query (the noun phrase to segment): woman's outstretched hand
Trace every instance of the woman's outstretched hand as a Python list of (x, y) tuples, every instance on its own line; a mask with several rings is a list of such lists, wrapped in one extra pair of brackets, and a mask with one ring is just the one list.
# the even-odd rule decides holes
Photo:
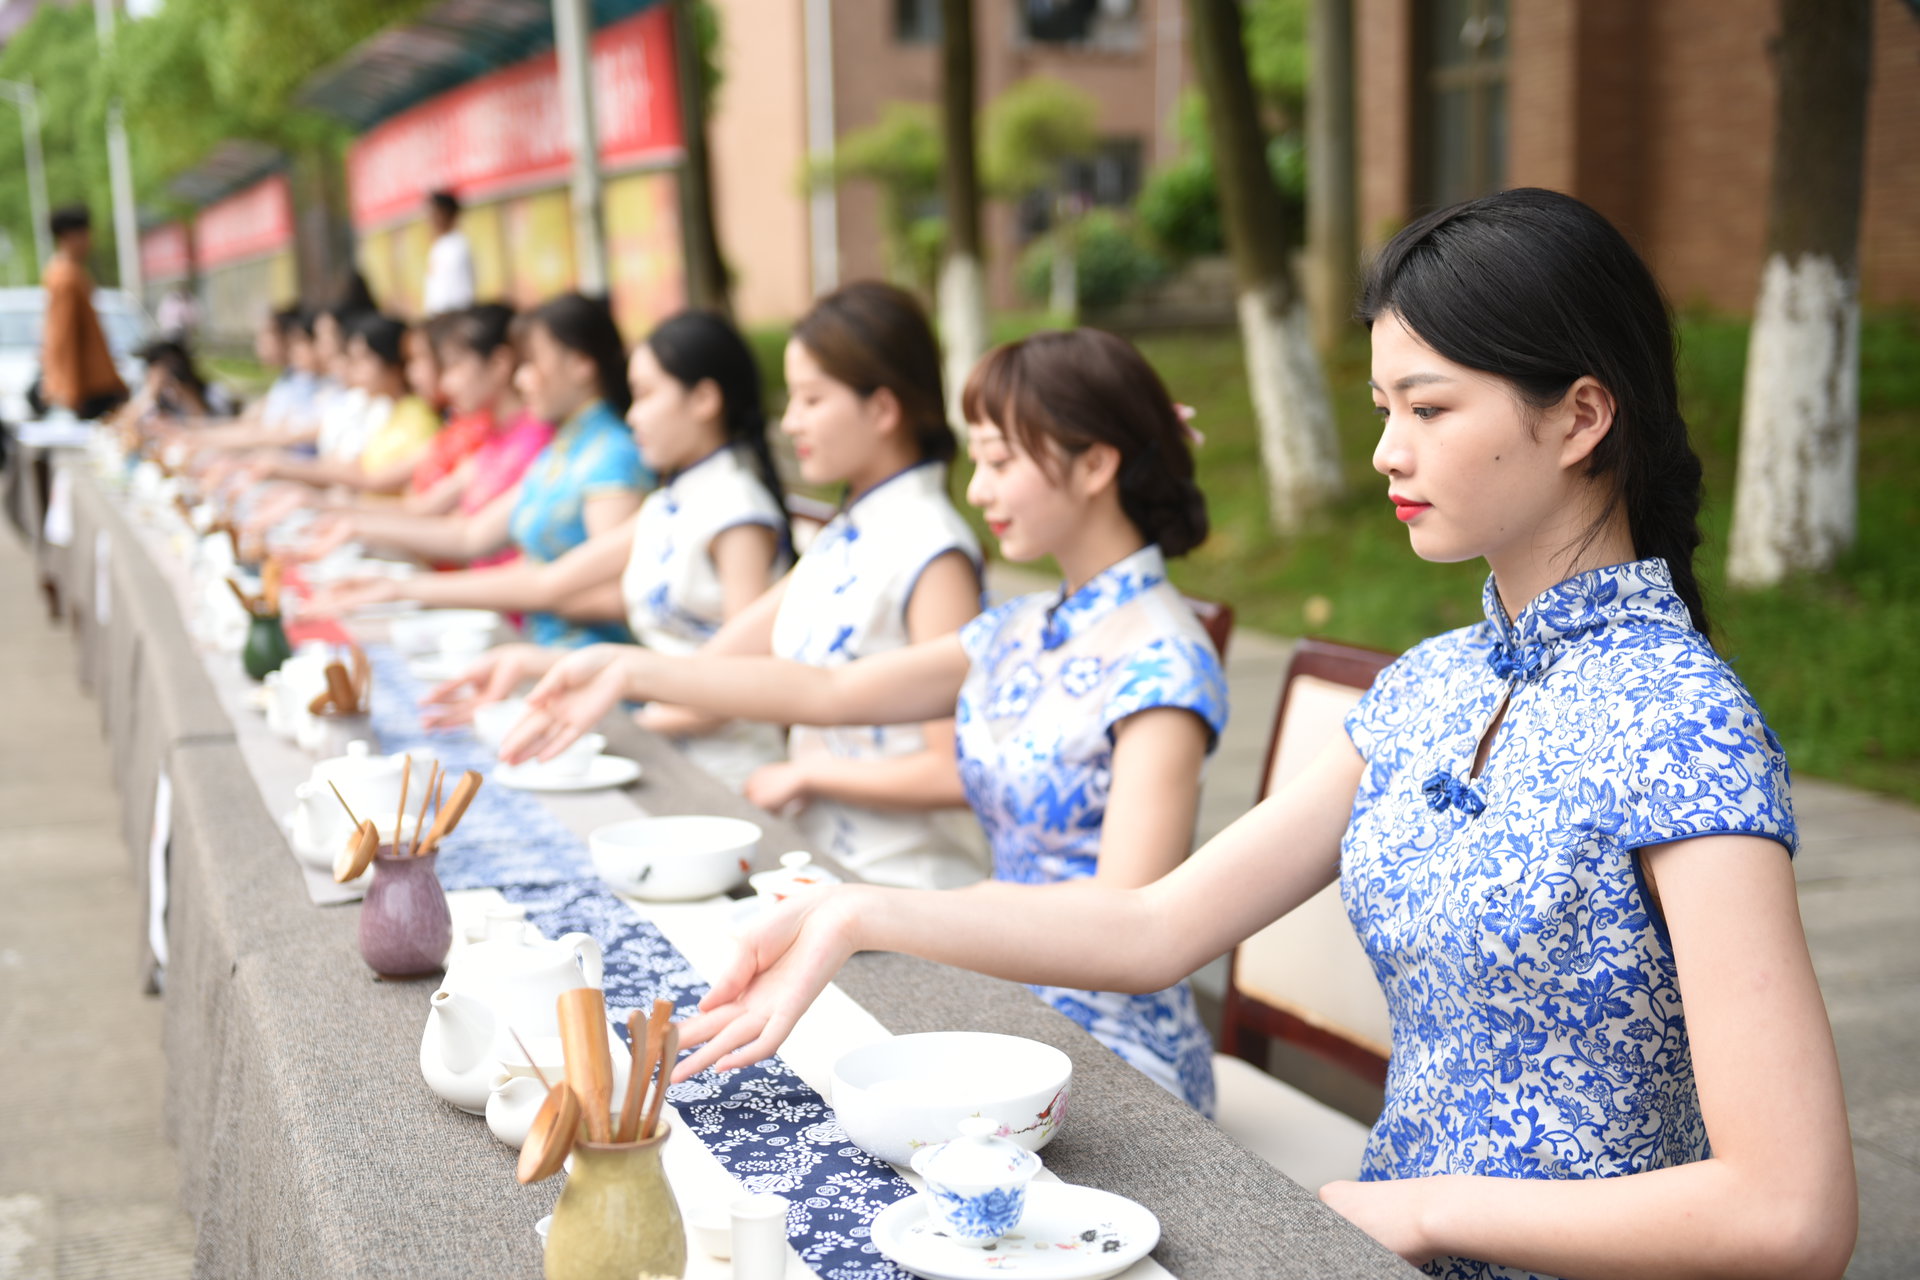
[(372, 605), (394, 602), (404, 598), (402, 586), (393, 579), (381, 575), (338, 581), (316, 590), (302, 609), (303, 616), (332, 617), (351, 613)]
[(549, 760), (582, 735), (592, 730), (607, 712), (620, 703), (626, 694), (626, 673), (622, 659), (643, 652), (633, 645), (597, 644), (574, 651), (554, 665), (528, 696), (529, 711), (503, 741), (498, 755), (504, 763), (517, 764), (532, 759)]
[(796, 1023), (856, 949), (852, 936), (853, 913), (850, 904), (858, 889), (841, 887), (806, 889), (769, 910), (740, 938), (740, 949), (734, 961), (701, 1001), (700, 1012), (680, 1026), (681, 1045), (699, 1047), (677, 1065), (672, 1080), (681, 1082), (711, 1066), (725, 1072), (748, 1066), (775, 1054)]
[(433, 730), (469, 724), (478, 706), (503, 700), (511, 695), (520, 683), (543, 673), (551, 664), (551, 653), (534, 644), (512, 643), (497, 646), (483, 654), (468, 670), (430, 690), (421, 700), (421, 706), (428, 709), (423, 717), (423, 727)]

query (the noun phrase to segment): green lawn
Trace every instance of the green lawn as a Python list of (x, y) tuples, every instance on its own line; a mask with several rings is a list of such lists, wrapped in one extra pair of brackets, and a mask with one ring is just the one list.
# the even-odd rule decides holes
[[(1870, 317), (1863, 329), (1860, 539), (1835, 572), (1759, 593), (1731, 592), (1724, 587), (1724, 563), (1747, 332), (1745, 322), (1690, 316), (1681, 321), (1683, 405), (1706, 469), (1707, 493), (1701, 566), (1719, 647), (1754, 692), (1799, 771), (1920, 800), (1920, 662), (1902, 657), (1920, 631), (1920, 499), (1920, 316)], [(1483, 564), (1431, 565), (1417, 560), (1383, 499), (1383, 482), (1368, 464), (1377, 424), (1365, 389), (1367, 346), (1358, 333), (1328, 368), (1339, 418), (1349, 495), (1314, 531), (1285, 540), (1267, 530), (1254, 427), (1235, 334), (1211, 332), (1145, 336), (1139, 341), (1174, 393), (1199, 411), (1195, 424), (1208, 438), (1197, 456), (1216, 531), (1212, 539), (1173, 571), (1183, 589), (1232, 602), (1243, 625), (1286, 635), (1312, 633), (1392, 649), (1478, 618)]]

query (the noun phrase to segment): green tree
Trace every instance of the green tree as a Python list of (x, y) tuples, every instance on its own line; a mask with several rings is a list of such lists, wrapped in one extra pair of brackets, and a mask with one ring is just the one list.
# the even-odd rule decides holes
[(945, 229), (937, 212), (942, 168), (940, 128), (933, 109), (923, 104), (895, 102), (886, 107), (877, 123), (844, 135), (838, 140), (831, 162), (812, 173), (812, 181), (840, 184), (855, 181), (871, 182), (879, 191), (890, 272), (898, 282), (931, 294)]
[[(38, 93), (50, 207), (85, 203), (94, 213), (96, 277), (110, 284), (117, 279), (105, 134), (104, 95), (94, 92), (99, 63), (91, 8), (44, 5), (0, 52), (0, 78), (30, 84)], [(37, 283), (40, 264), (33, 262), (34, 239), (21, 131), (12, 105), (0, 105), (0, 220), (12, 250), (11, 260), (0, 267), (10, 283)]]
[(1053, 269), (1050, 308), (1063, 323), (1073, 323), (1078, 311), (1077, 256), (1074, 246), (1074, 229), (1081, 213), (1062, 181), (1065, 162), (1091, 157), (1098, 147), (1098, 103), (1084, 91), (1058, 80), (1036, 76), (1014, 84), (991, 103), (984, 116), (982, 165), (988, 189), (1005, 199), (1020, 199), (1034, 192), (1044, 193), (1052, 208)]

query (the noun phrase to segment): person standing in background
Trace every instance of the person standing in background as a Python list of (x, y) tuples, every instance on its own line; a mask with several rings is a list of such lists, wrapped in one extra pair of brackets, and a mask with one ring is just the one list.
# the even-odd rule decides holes
[(46, 405), (59, 405), (83, 419), (99, 418), (126, 401), (129, 393), (118, 373), (92, 301), (93, 282), (86, 263), (91, 245), (90, 215), (84, 206), (71, 206), (55, 211), (49, 220), (56, 250), (44, 268), (43, 280), (46, 302), (42, 340), (41, 370), (37, 413)]
[(429, 219), (435, 238), (429, 250), (422, 306), (423, 316), (430, 317), (471, 307), (475, 300), (474, 270), (470, 243), (457, 226), (460, 213), (460, 202), (451, 191), (439, 190), (429, 196)]
[(187, 282), (183, 280), (174, 283), (160, 301), (156, 314), (156, 322), (162, 337), (189, 346), (197, 335), (198, 319), (198, 306), (192, 291)]

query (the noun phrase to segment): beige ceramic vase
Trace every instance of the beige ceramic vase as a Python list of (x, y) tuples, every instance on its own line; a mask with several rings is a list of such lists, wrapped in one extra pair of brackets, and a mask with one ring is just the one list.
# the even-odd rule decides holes
[(576, 1143), (572, 1149), (572, 1169), (553, 1215), (544, 1255), (545, 1280), (679, 1280), (685, 1274), (687, 1255), (682, 1219), (660, 1157), (670, 1127), (662, 1122), (651, 1139), (625, 1144)]

